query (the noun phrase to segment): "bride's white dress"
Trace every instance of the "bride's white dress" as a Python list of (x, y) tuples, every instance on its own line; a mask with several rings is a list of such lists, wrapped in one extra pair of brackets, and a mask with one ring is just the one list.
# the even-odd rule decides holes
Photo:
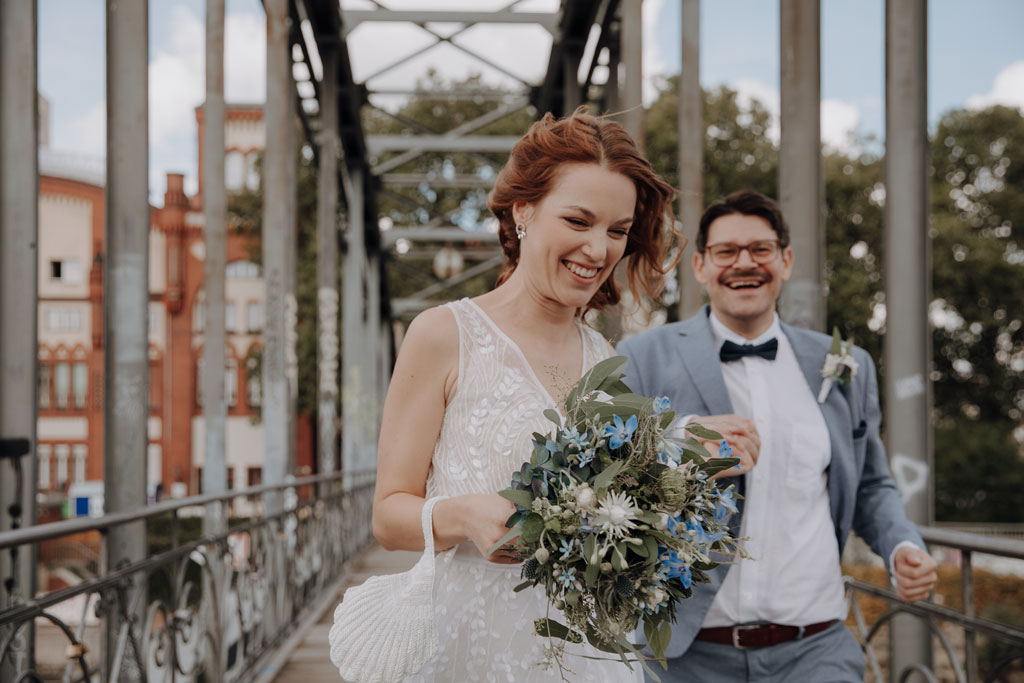
[[(532, 432), (548, 432), (554, 426), (541, 413), (556, 404), (516, 344), (470, 299), (447, 304), (457, 320), (460, 342), (457, 388), (447, 408), (427, 482), (427, 496), (493, 493), (508, 487), (513, 473), (530, 457)], [(533, 622), (547, 613), (547, 604), (542, 587), (514, 593), (513, 588), (521, 582), (520, 565), (501, 565), (487, 562), (470, 542), (438, 557), (435, 590), (435, 614), (440, 650), (420, 673), (407, 679), (410, 683), (492, 681), (526, 682), (562, 680), (556, 665), (543, 668), (545, 640), (534, 634)], [(575, 682), (622, 682), (643, 680), (639, 664), (633, 664), (633, 672), (611, 655), (586, 646), (572, 646), (563, 658), (565, 679)], [(585, 371), (609, 355), (608, 345), (597, 332), (579, 324)], [(577, 656), (573, 652), (606, 659), (598, 660)], [(552, 618), (562, 614), (551, 607)]]

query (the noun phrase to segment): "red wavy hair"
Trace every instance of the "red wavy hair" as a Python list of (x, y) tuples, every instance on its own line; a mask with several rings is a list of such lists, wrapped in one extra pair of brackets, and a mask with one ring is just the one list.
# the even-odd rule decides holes
[[(627, 260), (628, 285), (635, 296), (657, 297), (664, 287), (665, 274), (673, 268), (679, 256), (669, 262), (669, 254), (678, 236), (671, 213), (671, 200), (676, 191), (658, 176), (624, 128), (616, 122), (589, 115), (582, 106), (569, 116), (557, 120), (550, 112), (533, 124), (525, 135), (516, 143), (489, 196), (487, 205), (499, 222), (499, 241), (507, 259), (497, 279), (497, 286), (506, 281), (518, 265), (521, 250), (512, 212), (514, 203), (537, 204), (549, 193), (562, 165), (569, 163), (594, 163), (625, 176), (633, 182), (637, 195), (633, 224), (630, 230), (623, 258)], [(614, 277), (608, 277), (585, 308), (598, 310), (619, 303), (621, 296)]]

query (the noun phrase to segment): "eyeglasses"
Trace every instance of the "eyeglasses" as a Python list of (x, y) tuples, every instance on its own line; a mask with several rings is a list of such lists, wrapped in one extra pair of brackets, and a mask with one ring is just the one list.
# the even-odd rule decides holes
[(738, 245), (734, 243), (720, 243), (706, 246), (705, 251), (713, 264), (719, 267), (727, 267), (733, 265), (738, 259), (742, 251), (747, 251), (753, 261), (759, 264), (765, 264), (771, 262), (778, 256), (781, 246), (778, 240), (758, 240), (745, 245)]

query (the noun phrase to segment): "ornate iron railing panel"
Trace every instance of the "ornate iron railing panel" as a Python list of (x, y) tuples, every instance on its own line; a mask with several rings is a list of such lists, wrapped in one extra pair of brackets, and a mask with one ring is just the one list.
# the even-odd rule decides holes
[[(264, 660), (273, 653), (305, 611), (320, 608), (342, 576), (345, 566), (370, 540), (374, 472), (358, 473), (350, 487), (343, 490), (341, 473), (302, 478), (283, 485), (259, 486), (222, 495), (197, 496), (94, 519), (74, 519), (0, 534), (0, 552), (86, 531), (100, 531), (102, 545), (107, 530), (123, 524), (145, 523), (151, 533), (158, 522), (170, 520), (168, 537), (159, 542), (149, 533), (149, 556), (125, 566), (101, 569), (99, 575), (0, 611), (0, 671), (12, 681), (144, 681), (148, 683), (249, 680)], [(235, 499), (253, 501), (254, 515), (233, 520), (226, 533), (207, 537), (194, 533), (198, 520), (192, 517), (193, 538), (187, 539), (190, 517), (207, 505), (230, 506)], [(287, 509), (276, 515), (262, 517), (260, 497), (266, 494), (284, 495)], [(36, 650), (31, 662), (23, 650), (28, 628), (36, 628)], [(103, 617), (117, 613), (123, 626), (119, 632), (107, 636)]]
[[(948, 659), (950, 671), (945, 677), (960, 683), (990, 682), (1003, 680), (1000, 675), (1016, 662), (1024, 662), (1024, 629), (977, 616), (975, 602), (975, 579), (972, 558), (973, 554), (984, 554), (1024, 561), (1024, 541), (935, 528), (922, 528), (922, 536), (931, 549), (938, 547), (960, 552), (962, 611), (927, 601), (911, 603), (902, 602), (894, 591), (847, 577), (845, 579), (848, 605), (855, 624), (854, 632), (865, 651), (868, 665), (868, 680), (885, 681), (873, 639), (899, 614), (908, 614), (923, 621), (938, 641), (941, 650)], [(920, 663), (901, 670), (889, 679), (902, 682), (920, 680), (936, 683), (941, 680), (933, 663)], [(983, 679), (979, 670), (979, 656), (977, 642), (979, 635), (1006, 647), (1006, 652), (990, 665)], [(872, 624), (868, 626), (856, 598), (859, 594), (886, 600), (887, 610)], [(963, 649), (954, 645), (947, 632), (951, 626), (963, 634)]]

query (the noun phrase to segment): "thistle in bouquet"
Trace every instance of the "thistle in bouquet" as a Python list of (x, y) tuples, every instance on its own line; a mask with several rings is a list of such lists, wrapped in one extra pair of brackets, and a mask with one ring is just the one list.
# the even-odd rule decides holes
[[(614, 357), (598, 364), (571, 389), (563, 405), (564, 415), (550, 408), (544, 412), (554, 425), (549, 434), (534, 433), (531, 458), (512, 477), (512, 485), (500, 494), (515, 504), (516, 512), (508, 519), (509, 532), (494, 548), (512, 542), (525, 560), (522, 569), (524, 581), (516, 590), (542, 585), (548, 599), (549, 614), (535, 623), (537, 635), (551, 639), (550, 657), (564, 673), (564, 645), (586, 641), (598, 649), (618, 656), (628, 665), (639, 661), (654, 679), (658, 679), (629, 637), (641, 625), (654, 657), (662, 663), (679, 603), (692, 595), (692, 583), (708, 582), (707, 571), (743, 551), (727, 527), (730, 513), (736, 512), (734, 488), (711, 479), (714, 474), (737, 464), (732, 457), (713, 457), (697, 439), (722, 439), (721, 435), (694, 423), (686, 424), (684, 436), (669, 435), (675, 416), (667, 397), (647, 398), (634, 394), (622, 381), (626, 358)], [(719, 456), (728, 456), (730, 449), (723, 439)], [(561, 612), (561, 621), (551, 617), (551, 608)]]

